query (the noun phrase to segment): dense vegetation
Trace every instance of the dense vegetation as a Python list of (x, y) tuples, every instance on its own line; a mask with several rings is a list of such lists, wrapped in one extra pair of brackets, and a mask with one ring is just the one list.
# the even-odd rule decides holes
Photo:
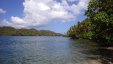
[(82, 22), (78, 22), (78, 24), (71, 27), (69, 31), (67, 32), (68, 36), (72, 37), (73, 38), (78, 38), (91, 39), (92, 37), (92, 33), (91, 29), (92, 31), (92, 26), (91, 22), (87, 19), (86, 19)]
[(61, 36), (61, 34), (57, 33), (47, 30), (43, 30), (29, 29), (16, 29), (12, 27), (0, 27), (0, 35), (2, 36), (6, 35), (4, 36)]
[(68, 35), (69, 36), (73, 38), (82, 38), (91, 39), (99, 43), (100, 44), (105, 45), (109, 45), (113, 44), (113, 0), (90, 0), (88, 7), (88, 9), (85, 14), (87, 17), (88, 18), (82, 21), (83, 22), (78, 22), (78, 24), (71, 27), (67, 33)]

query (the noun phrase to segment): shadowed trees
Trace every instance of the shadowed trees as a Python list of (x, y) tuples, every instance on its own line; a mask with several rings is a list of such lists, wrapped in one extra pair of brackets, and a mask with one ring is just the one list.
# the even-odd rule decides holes
[(113, 44), (113, 0), (90, 0), (88, 7), (88, 9), (85, 14), (87, 17), (87, 19), (83, 20), (85, 21), (80, 22), (76, 25), (70, 28), (69, 32), (68, 30), (68, 35), (71, 37), (75, 37), (84, 38), (91, 39), (98, 42), (100, 44), (104, 45), (108, 45), (108, 46)]

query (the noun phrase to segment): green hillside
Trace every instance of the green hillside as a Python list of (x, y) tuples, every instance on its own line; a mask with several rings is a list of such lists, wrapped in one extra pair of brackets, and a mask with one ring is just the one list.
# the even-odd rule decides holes
[(0, 35), (3, 36), (62, 36), (62, 34), (53, 32), (53, 31), (46, 30), (42, 30), (30, 29), (18, 29), (11, 27), (0, 27)]

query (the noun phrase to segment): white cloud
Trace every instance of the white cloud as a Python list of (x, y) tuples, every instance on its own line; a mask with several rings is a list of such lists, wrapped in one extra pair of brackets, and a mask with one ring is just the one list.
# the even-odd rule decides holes
[[(24, 17), (20, 18), (21, 17), (16, 17), (12, 16), (10, 21), (6, 21), (6, 20), (1, 23), (0, 26), (1, 24), (4, 25), (12, 26), (18, 28), (28, 27), (35, 26), (39, 26), (47, 24), (47, 23), (55, 21), (56, 20), (63, 21), (67, 22), (65, 21), (70, 21), (76, 17), (77, 15), (81, 13), (81, 11), (87, 9), (87, 6), (88, 0), (79, 0), (78, 4), (75, 4), (69, 5), (67, 0), (61, 0), (61, 2), (59, 2), (55, 0), (25, 0), (25, 2), (23, 2), (24, 9), (23, 13), (24, 11)], [(77, 0), (70, 0), (74, 2)]]
[(0, 9), (0, 13), (4, 13), (3, 14), (7, 12), (1, 8)]

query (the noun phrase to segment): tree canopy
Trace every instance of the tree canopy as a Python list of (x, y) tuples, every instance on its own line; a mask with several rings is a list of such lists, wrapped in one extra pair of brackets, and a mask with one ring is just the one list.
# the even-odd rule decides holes
[[(113, 0), (90, 0), (89, 4), (88, 5), (88, 11), (87, 9), (85, 14), (87, 17), (88, 22), (87, 20), (86, 22), (86, 19), (80, 23), (76, 24), (78, 25), (73, 26), (74, 27), (72, 31), (72, 26), (70, 29), (68, 32), (68, 35), (72, 37), (71, 35), (72, 33), (74, 37), (77, 35), (81, 35), (78, 37), (82, 38), (86, 38), (94, 40), (102, 44), (109, 45), (113, 44)], [(87, 29), (88, 27), (88, 31), (86, 31)], [(86, 24), (89, 23), (88, 25)]]

